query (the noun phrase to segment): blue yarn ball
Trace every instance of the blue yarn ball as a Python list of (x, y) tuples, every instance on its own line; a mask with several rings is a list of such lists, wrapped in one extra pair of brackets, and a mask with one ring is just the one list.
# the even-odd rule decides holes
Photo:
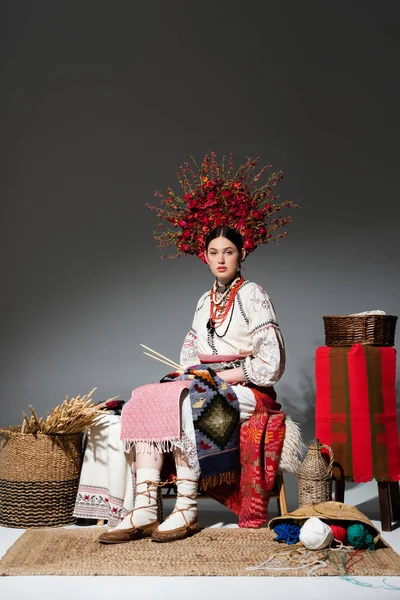
[(299, 540), (300, 530), (300, 526), (295, 523), (287, 523), (283, 522), (277, 524), (274, 528), (274, 533), (277, 534), (275, 541), (284, 542), (289, 545), (297, 543)]

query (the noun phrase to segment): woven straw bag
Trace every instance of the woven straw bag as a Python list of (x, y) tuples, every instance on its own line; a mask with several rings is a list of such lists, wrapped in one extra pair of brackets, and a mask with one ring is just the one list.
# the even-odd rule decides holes
[(305, 505), (287, 514), (275, 517), (270, 520), (267, 527), (273, 531), (275, 525), (281, 521), (289, 522), (292, 521), (301, 522), (306, 520), (311, 517), (316, 517), (328, 523), (335, 522), (344, 522), (341, 524), (361, 523), (367, 526), (374, 535), (374, 543), (377, 544), (381, 537), (380, 533), (367, 517), (360, 511), (356, 507), (335, 501), (330, 501), (321, 503)]
[(82, 433), (59, 435), (21, 433), (21, 426), (0, 429), (0, 525), (19, 528), (50, 526), (59, 526), (73, 524), (76, 520), (73, 513), (78, 487), (83, 454), (82, 443)]

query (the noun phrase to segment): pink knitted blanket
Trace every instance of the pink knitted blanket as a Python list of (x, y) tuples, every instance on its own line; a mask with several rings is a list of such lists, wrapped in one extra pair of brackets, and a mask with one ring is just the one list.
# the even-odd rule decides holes
[(138, 387), (132, 393), (131, 399), (124, 405), (122, 413), (121, 437), (127, 450), (131, 449), (136, 442), (151, 442), (161, 445), (179, 441), (181, 437), (180, 401), (182, 391), (190, 385), (190, 380), (179, 381), (164, 382), (166, 383), (153, 383)]

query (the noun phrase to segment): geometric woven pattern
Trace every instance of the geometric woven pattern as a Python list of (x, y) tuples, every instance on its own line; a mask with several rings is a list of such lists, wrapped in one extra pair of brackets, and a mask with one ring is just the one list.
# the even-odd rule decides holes
[(225, 382), (209, 367), (201, 365), (191, 368), (187, 368), (182, 375), (172, 374), (166, 376), (162, 381), (182, 381), (189, 380), (189, 394), (196, 439), (197, 454), (201, 471), (203, 490), (207, 487), (216, 485), (220, 481), (240, 470), (239, 450), (240, 432), (240, 421), (239, 402), (230, 385)]
[(194, 424), (195, 428), (207, 436), (213, 442), (223, 449), (229, 440), (239, 420), (239, 415), (237, 410), (220, 394), (216, 393), (213, 398), (204, 408)]

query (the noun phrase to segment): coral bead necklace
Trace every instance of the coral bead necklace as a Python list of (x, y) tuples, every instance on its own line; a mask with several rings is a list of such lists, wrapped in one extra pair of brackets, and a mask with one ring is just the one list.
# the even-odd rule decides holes
[(214, 330), (220, 326), (225, 320), (230, 311), (235, 299), (238, 290), (245, 280), (239, 273), (225, 291), (218, 297), (217, 286), (217, 282), (212, 288), (210, 296), (210, 318), (208, 324), (210, 330)]

